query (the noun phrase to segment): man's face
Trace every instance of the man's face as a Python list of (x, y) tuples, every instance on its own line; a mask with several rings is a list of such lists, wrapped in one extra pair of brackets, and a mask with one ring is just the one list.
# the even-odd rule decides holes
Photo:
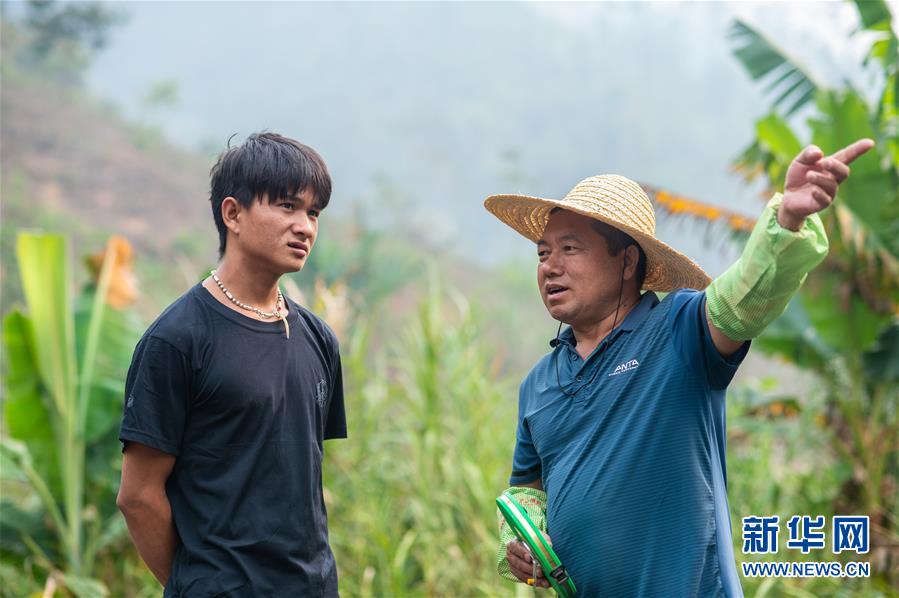
[(239, 232), (235, 239), (242, 253), (254, 263), (264, 268), (269, 267), (276, 275), (302, 270), (309, 256), (317, 236), (319, 211), (315, 206), (314, 192), (307, 188), (299, 193), (293, 198), (284, 198), (271, 203), (265, 198), (253, 202), (250, 209), (242, 209), (239, 218)]
[(537, 271), (538, 284), (543, 302), (553, 318), (570, 325), (588, 326), (597, 323), (610, 314), (619, 300), (624, 252), (614, 257), (609, 254), (606, 240), (591, 227), (592, 219), (569, 211), (559, 210), (552, 214), (537, 248), (539, 263)]

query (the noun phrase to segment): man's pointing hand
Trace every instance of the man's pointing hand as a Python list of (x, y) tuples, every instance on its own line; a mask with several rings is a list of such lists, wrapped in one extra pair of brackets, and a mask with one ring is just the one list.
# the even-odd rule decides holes
[(783, 227), (796, 231), (801, 227), (806, 217), (822, 210), (829, 206), (835, 197), (840, 183), (850, 175), (849, 164), (874, 146), (874, 141), (870, 139), (861, 139), (827, 157), (823, 156), (823, 152), (815, 145), (806, 146), (793, 161), (787, 171), (784, 190), (784, 198), (777, 215), (778, 221)]

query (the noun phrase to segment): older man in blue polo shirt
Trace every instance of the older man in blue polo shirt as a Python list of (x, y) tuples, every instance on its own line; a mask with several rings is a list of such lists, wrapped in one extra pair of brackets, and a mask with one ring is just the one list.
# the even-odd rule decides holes
[[(806, 147), (788, 168), (784, 191), (769, 202), (739, 261), (713, 281), (693, 262), (654, 237), (655, 217), (649, 199), (636, 183), (614, 174), (584, 179), (561, 201), (514, 195), (490, 196), (484, 206), (501, 220), (537, 244), (539, 292), (550, 315), (561, 324), (551, 349), (533, 368), (520, 386), (517, 437), (510, 483), (547, 534), (582, 596), (742, 596), (733, 553), (726, 490), (725, 436), (725, 390), (747, 352), (750, 340), (782, 312), (808, 272), (826, 256), (827, 240), (817, 213), (829, 206), (849, 171), (848, 164), (873, 146), (872, 140), (861, 140), (826, 158), (816, 146)], [(506, 577), (544, 587), (549, 585), (524, 546), (502, 524), (498, 568)], [(652, 291), (669, 292), (662, 301)]]

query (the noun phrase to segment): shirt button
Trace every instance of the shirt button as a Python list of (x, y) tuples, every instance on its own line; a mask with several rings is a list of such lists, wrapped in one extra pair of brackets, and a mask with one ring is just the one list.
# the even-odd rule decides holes
[(576, 381), (582, 381), (583, 377), (582, 375), (578, 375), (577, 377), (576, 375)]

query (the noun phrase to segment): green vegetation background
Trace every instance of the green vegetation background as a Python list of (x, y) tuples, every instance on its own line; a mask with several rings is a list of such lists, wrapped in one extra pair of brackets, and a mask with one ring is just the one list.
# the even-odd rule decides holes
[[(135, 554), (114, 503), (120, 460), (116, 437), (124, 372), (139, 333), (158, 312), (213, 265), (215, 238), (204, 204), (181, 199), (205, 196), (207, 161), (173, 148), (153, 126), (129, 122), (84, 91), (81, 77), (118, 17), (102, 5), (34, 2), (25, 19), (2, 23), (2, 280), (4, 367), (0, 573), (0, 595), (155, 596), (161, 590)], [(553, 332), (534, 289), (532, 264), (527, 258), (488, 270), (430, 246), (426, 234), (370, 224), (362, 208), (340, 222), (326, 219), (309, 267), (284, 281), (286, 290), (323, 315), (341, 336), (350, 440), (327, 443), (324, 471), (332, 541), (344, 596), (409, 596), (530, 595), (535, 591), (503, 582), (493, 571), (496, 545), (494, 498), (506, 485), (514, 439), (518, 383)], [(755, 347), (806, 372), (811, 381), (800, 396), (788, 396), (775, 378), (745, 382), (728, 393), (728, 480), (737, 559), (753, 558), (741, 554), (740, 516), (866, 514), (872, 517), (871, 580), (742, 580), (747, 596), (898, 596), (897, 447), (899, 229), (896, 44), (885, 2), (858, 3), (860, 27), (879, 34), (866, 67), (882, 77), (881, 93), (874, 101), (851, 89), (825, 89), (761, 34), (738, 22), (731, 31), (736, 54), (750, 74), (772, 86), (773, 111), (757, 123), (757, 140), (735, 163), (746, 176), (777, 186), (787, 161), (811, 140), (830, 151), (862, 135), (878, 139), (878, 152), (853, 167), (853, 180), (826, 221), (833, 246), (831, 258), (810, 278), (801, 296)], [(102, 299), (127, 277), (129, 262), (106, 239), (116, 233), (131, 240), (140, 294), (136, 303), (118, 309)], [(800, 135), (791, 114), (804, 108), (812, 115), (808, 133)], [(386, 204), (401, 191), (381, 183), (374, 194)], [(103, 251), (107, 253), (84, 269), (74, 257)], [(161, 86), (147, 102), (166, 103), (173, 91)], [(64, 233), (66, 238), (18, 234), (32, 228)], [(805, 557), (790, 551), (789, 560), (832, 560), (830, 552)], [(740, 243), (740, 232), (728, 232), (719, 243)], [(64, 196), (85, 198), (77, 206), (58, 200)]]

